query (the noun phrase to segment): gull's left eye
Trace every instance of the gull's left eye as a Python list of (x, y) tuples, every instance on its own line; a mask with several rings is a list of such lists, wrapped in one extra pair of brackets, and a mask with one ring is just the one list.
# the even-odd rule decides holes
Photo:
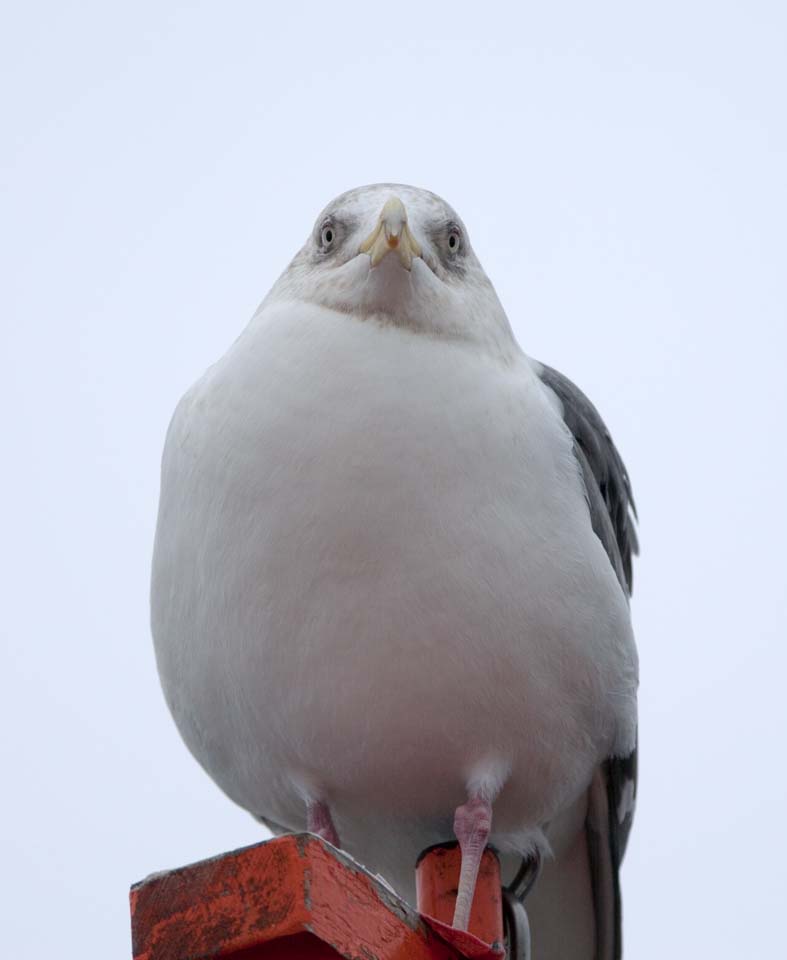
[(450, 226), (447, 237), (447, 244), (450, 253), (455, 254), (460, 250), (462, 242), (462, 237), (461, 232), (457, 226)]

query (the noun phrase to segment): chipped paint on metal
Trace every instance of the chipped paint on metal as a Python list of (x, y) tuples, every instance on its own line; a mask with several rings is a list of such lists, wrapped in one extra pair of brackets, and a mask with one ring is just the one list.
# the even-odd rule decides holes
[(352, 960), (458, 960), (482, 953), (466, 953), (448, 944), (441, 933), (351, 858), (311, 834), (286, 836), (163, 874), (153, 875), (132, 888), (131, 897), (134, 960), (192, 960), (252, 951), (264, 944), (277, 945), (271, 956), (301, 956), (306, 948), (311, 956), (334, 954)]

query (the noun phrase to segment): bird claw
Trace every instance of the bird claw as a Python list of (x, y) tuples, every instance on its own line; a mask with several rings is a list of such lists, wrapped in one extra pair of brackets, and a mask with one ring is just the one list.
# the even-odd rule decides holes
[(324, 801), (310, 801), (307, 805), (307, 831), (312, 833), (336, 847), (340, 849), (340, 843), (338, 833), (333, 822), (329, 807)]

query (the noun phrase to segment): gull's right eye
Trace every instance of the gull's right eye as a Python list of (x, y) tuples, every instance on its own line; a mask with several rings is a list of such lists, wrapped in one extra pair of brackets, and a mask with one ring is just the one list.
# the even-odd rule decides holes
[(320, 243), (323, 250), (326, 251), (334, 244), (336, 236), (336, 232), (334, 224), (327, 220), (322, 226), (320, 236)]

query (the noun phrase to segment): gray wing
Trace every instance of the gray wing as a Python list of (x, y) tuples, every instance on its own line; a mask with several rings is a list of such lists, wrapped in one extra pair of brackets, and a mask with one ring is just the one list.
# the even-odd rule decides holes
[(624, 589), (630, 594), (632, 589), (632, 556), (638, 554), (638, 543), (634, 525), (636, 509), (626, 468), (599, 413), (584, 393), (566, 377), (554, 369), (539, 363), (536, 368), (541, 380), (558, 398), (562, 405), (564, 421), (574, 437), (574, 452), (581, 467), (593, 528), (602, 543)]
[[(574, 452), (580, 466), (593, 529), (601, 541), (623, 589), (630, 595), (632, 588), (632, 558), (639, 552), (635, 529), (636, 511), (626, 468), (599, 413), (587, 397), (565, 376), (547, 365), (537, 364), (536, 369), (541, 380), (558, 398), (562, 406), (564, 421), (574, 437)], [(590, 793), (589, 815), (586, 824), (597, 932), (597, 957), (619, 959), (622, 955), (621, 920), (621, 903), (619, 872), (633, 819), (637, 772), (637, 748), (628, 757), (611, 757), (601, 767)]]

